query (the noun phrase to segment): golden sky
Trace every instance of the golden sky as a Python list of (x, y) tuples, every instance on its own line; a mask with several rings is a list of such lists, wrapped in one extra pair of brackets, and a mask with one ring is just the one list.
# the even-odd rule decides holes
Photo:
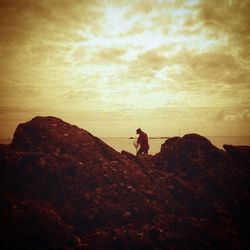
[(140, 127), (152, 136), (169, 136), (178, 135), (180, 129), (182, 134), (195, 132), (204, 135), (250, 135), (250, 0), (127, 0), (45, 0), (41, 1), (31, 0), (0, 0), (0, 138), (11, 137), (17, 125), (39, 115), (44, 116), (51, 115), (56, 116), (87, 130), (97, 136), (134, 136), (136, 128)]

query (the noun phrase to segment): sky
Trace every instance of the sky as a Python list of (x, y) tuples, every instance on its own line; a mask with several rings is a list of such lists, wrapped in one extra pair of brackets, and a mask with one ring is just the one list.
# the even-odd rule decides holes
[(135, 136), (135, 130), (140, 127), (151, 136), (173, 136), (181, 134), (196, 133), (206, 136), (221, 135), (225, 136), (238, 135), (250, 135), (250, 0), (127, 0), (45, 0), (41, 1), (23, 0), (0, 0), (0, 138), (12, 137), (17, 125), (28, 121), (37, 116), (55, 116), (84, 129), (99, 137), (114, 136)]

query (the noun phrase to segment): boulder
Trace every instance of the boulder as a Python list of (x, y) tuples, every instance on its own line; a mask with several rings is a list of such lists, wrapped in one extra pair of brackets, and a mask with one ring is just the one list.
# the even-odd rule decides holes
[(204, 170), (210, 168), (214, 169), (220, 162), (225, 162), (226, 158), (225, 152), (217, 148), (206, 138), (202, 136), (195, 134), (187, 134), (181, 138), (179, 137), (174, 137), (167, 140), (162, 144), (160, 152), (155, 156), (156, 163), (166, 168), (170, 171), (175, 171), (180, 170), (186, 173), (195, 174), (203, 173)]
[(56, 117), (35, 117), (30, 121), (23, 124), (19, 124), (14, 134), (13, 140), (10, 146), (17, 151), (25, 152), (39, 152), (59, 156), (69, 154), (79, 157), (84, 161), (96, 161), (101, 158), (115, 159), (118, 155), (118, 153), (98, 138), (83, 129), (81, 129), (74, 125), (67, 123)]

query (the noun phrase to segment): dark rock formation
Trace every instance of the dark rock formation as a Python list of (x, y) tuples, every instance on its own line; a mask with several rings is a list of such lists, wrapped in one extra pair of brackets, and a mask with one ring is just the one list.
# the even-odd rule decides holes
[(243, 167), (241, 168), (245, 168), (246, 171), (249, 171), (250, 161), (250, 147), (248, 146), (240, 146), (224, 145), (223, 147), (226, 151), (229, 156), (234, 162), (237, 165)]
[(162, 146), (161, 151), (154, 156), (136, 156), (124, 151), (120, 154), (100, 140), (86, 131), (54, 117), (38, 117), (17, 127), (11, 146), (0, 146), (0, 173), (1, 203), (0, 208), (1, 242), (6, 244), (11, 249), (160, 249), (243, 249), (248, 245), (249, 177), (249, 147), (224, 146), (226, 152), (217, 148), (204, 137), (193, 134), (168, 139)]

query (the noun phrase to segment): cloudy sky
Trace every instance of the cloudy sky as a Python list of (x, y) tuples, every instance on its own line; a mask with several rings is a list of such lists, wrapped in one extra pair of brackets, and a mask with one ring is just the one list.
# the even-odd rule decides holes
[(248, 0), (127, 0), (68, 0), (0, 0), (0, 138), (12, 137), (15, 129), (18, 124), (29, 120), (35, 116), (56, 116), (87, 130), (98, 136), (134, 136), (136, 128), (140, 127), (152, 136), (169, 136), (178, 135), (180, 128), (181, 134), (194, 132), (204, 135), (250, 135), (250, 5)]

